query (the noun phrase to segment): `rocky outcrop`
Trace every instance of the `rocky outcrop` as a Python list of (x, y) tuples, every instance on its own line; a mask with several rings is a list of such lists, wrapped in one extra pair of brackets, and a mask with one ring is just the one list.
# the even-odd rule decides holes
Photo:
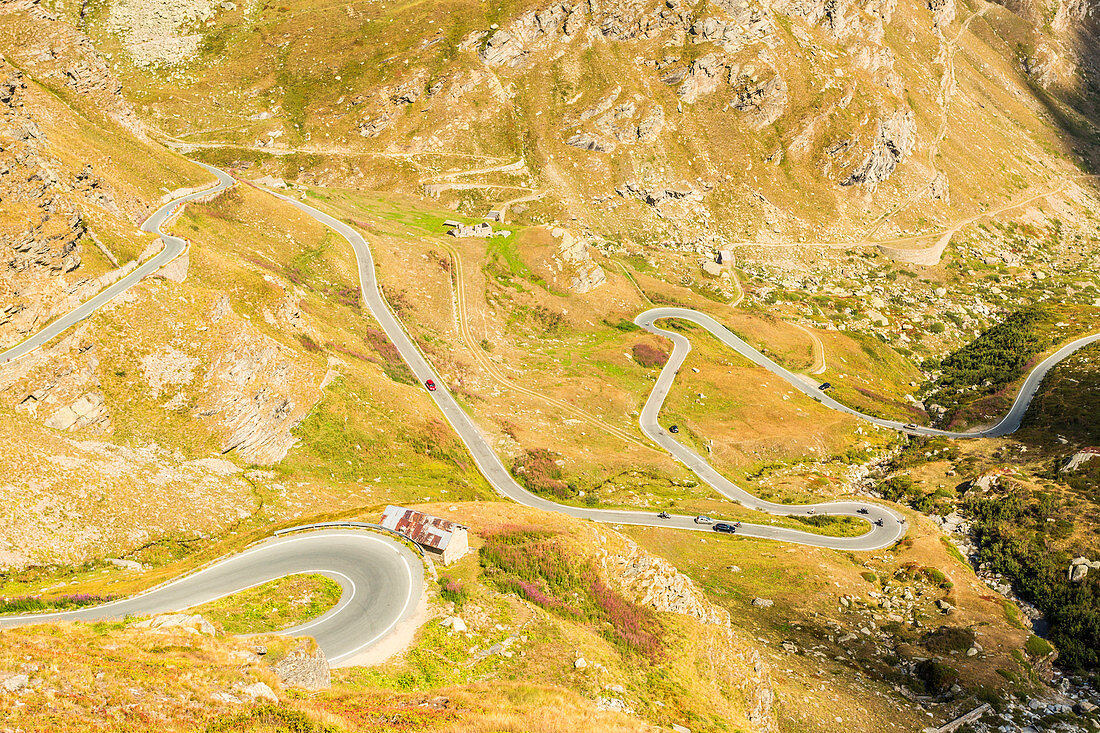
[(565, 140), (566, 144), (584, 150), (596, 152), (608, 152), (613, 148), (612, 144), (605, 140), (599, 138), (591, 133), (584, 132), (580, 132), (573, 135)]
[(699, 202), (703, 200), (703, 194), (687, 182), (674, 186), (667, 186), (646, 187), (636, 181), (627, 181), (621, 186), (616, 188), (616, 193), (623, 197), (635, 197), (656, 208), (666, 201), (672, 202), (685, 201)]
[(956, 18), (956, 11), (955, 0), (927, 0), (927, 6), (932, 13), (935, 27), (942, 28), (950, 24)]
[(294, 353), (273, 339), (247, 327), (235, 335), (228, 348), (220, 353), (207, 369), (198, 404), (193, 411), (197, 416), (212, 423), (221, 437), (222, 452), (234, 450), (249, 463), (269, 465), (280, 461), (295, 442), (292, 431), (320, 397), (320, 390), (310, 372), (297, 363)]
[(20, 14), (19, 38), (19, 42), (4, 50), (15, 63), (42, 84), (69, 88), (88, 109), (105, 116), (139, 139), (147, 141), (146, 131), (130, 103), (123, 98), (121, 84), (111, 71), (106, 61), (96, 50), (89, 38), (72, 25), (46, 9), (36, 0), (11, 0), (0, 4), (0, 14)]
[(1100, 561), (1089, 561), (1086, 557), (1080, 556), (1072, 560), (1068, 572), (1068, 579), (1072, 582), (1081, 582), (1087, 575), (1089, 570), (1100, 570)]
[[(15, 410), (41, 421), (45, 426), (58, 430), (85, 430), (91, 433), (105, 434), (111, 431), (110, 415), (97, 373), (99, 363), (94, 346), (73, 335), (39, 354), (43, 365), (35, 369), (32, 361), (20, 365), (23, 369), (34, 370), (33, 389), (24, 393), (16, 402)], [(7, 379), (16, 379), (17, 373), (13, 371)], [(0, 387), (7, 387), (6, 380), (0, 380)]]
[(761, 79), (752, 65), (740, 70), (730, 70), (730, 82), (733, 92), (733, 98), (730, 104), (734, 109), (748, 113), (754, 127), (759, 129), (775, 122), (782, 114), (788, 102), (788, 90), (785, 82), (775, 69), (770, 69), (770, 74)]
[(559, 248), (551, 260), (550, 267), (555, 283), (566, 287), (579, 294), (584, 294), (606, 283), (606, 275), (600, 266), (591, 258), (586, 240), (574, 236), (569, 230), (555, 228), (552, 235), (560, 240)]
[(331, 685), (331, 676), (329, 663), (323, 652), (319, 649), (312, 651), (302, 648), (298, 648), (293, 650), (285, 657), (274, 665), (273, 669), (281, 682), (284, 686), (310, 690), (328, 689)]
[(746, 0), (723, 0), (713, 4), (723, 10), (728, 17), (710, 16), (703, 17), (692, 24), (689, 33), (693, 43), (713, 42), (729, 53), (734, 53), (751, 44), (766, 41), (774, 32), (774, 26), (771, 16), (763, 6)]
[(710, 602), (693, 581), (664, 559), (649, 554), (630, 539), (615, 534), (615, 548), (601, 534), (595, 533), (600, 547), (601, 565), (612, 584), (640, 604), (661, 613), (673, 613), (689, 617), (701, 625), (727, 653), (727, 663), (734, 660), (741, 666), (731, 677), (744, 696), (747, 717), (754, 730), (769, 732), (778, 731), (778, 725), (773, 708), (775, 699), (769, 667), (760, 654), (742, 639), (733, 626), (729, 612)]
[(695, 102), (701, 97), (715, 92), (726, 76), (726, 67), (717, 54), (712, 53), (703, 56), (693, 61), (688, 68), (677, 89), (678, 96), (684, 101), (690, 103)]
[(861, 185), (872, 191), (881, 183), (891, 176), (899, 164), (912, 153), (916, 140), (916, 128), (912, 110), (898, 110), (891, 115), (880, 121), (870, 150), (862, 162), (840, 183), (844, 186)]
[(116, 0), (109, 5), (108, 27), (123, 40), (124, 47), (134, 62), (140, 65), (157, 65), (172, 66), (188, 61), (197, 53), (203, 34), (189, 31), (199, 24), (211, 20), (220, 6), (219, 0)]
[(597, 132), (581, 131), (576, 132), (565, 140), (566, 144), (583, 149), (598, 152), (611, 152), (617, 144), (631, 145), (637, 143), (650, 143), (657, 139), (665, 126), (665, 110), (658, 104), (648, 103), (641, 95), (637, 95), (621, 104), (613, 105), (621, 90), (617, 88), (593, 106), (579, 113), (580, 124), (590, 120)]

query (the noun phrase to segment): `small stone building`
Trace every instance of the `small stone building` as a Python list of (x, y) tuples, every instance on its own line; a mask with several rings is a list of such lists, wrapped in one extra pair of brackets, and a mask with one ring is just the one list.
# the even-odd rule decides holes
[(383, 512), (381, 526), (396, 532), (414, 542), (427, 553), (441, 558), (445, 565), (450, 564), (465, 555), (469, 548), (466, 527), (447, 520), (411, 509), (390, 505)]

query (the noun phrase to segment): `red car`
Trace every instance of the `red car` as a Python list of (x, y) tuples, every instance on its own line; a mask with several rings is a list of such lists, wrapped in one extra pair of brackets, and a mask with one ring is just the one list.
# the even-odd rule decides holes
[(436, 391), (437, 387), (433, 379), (428, 379), (425, 383), (425, 385), (429, 391)]

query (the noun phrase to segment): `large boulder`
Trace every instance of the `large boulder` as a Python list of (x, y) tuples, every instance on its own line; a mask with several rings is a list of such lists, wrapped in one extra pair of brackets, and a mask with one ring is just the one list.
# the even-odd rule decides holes
[(319, 648), (313, 652), (300, 649), (296, 649), (274, 665), (273, 669), (285, 687), (293, 687), (310, 690), (328, 689), (331, 685), (330, 667), (324, 654)]

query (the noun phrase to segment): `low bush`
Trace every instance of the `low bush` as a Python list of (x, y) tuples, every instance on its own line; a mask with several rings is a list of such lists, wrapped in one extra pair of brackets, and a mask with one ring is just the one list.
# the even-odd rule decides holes
[(947, 692), (953, 684), (957, 683), (959, 679), (959, 672), (948, 664), (929, 659), (917, 664), (915, 672), (917, 678), (928, 692), (935, 694), (942, 694)]
[(1055, 650), (1052, 645), (1044, 639), (1035, 635), (1031, 635), (1027, 640), (1024, 648), (1028, 655), (1033, 658), (1043, 658)]
[(534, 493), (559, 499), (565, 499), (577, 493), (563, 480), (563, 473), (557, 462), (561, 456), (545, 449), (534, 449), (527, 451), (513, 462), (512, 472), (526, 488)]
[(968, 628), (947, 626), (943, 626), (927, 633), (922, 640), (923, 646), (934, 653), (945, 654), (951, 651), (965, 651), (972, 646), (976, 638), (974, 631)]
[(468, 590), (462, 582), (445, 575), (439, 578), (438, 582), (440, 586), (440, 595), (443, 599), (454, 603), (455, 608), (459, 610), (468, 598)]
[(668, 361), (669, 355), (655, 347), (645, 343), (639, 343), (634, 345), (632, 350), (635, 361), (640, 365), (646, 368), (659, 367), (663, 367)]

